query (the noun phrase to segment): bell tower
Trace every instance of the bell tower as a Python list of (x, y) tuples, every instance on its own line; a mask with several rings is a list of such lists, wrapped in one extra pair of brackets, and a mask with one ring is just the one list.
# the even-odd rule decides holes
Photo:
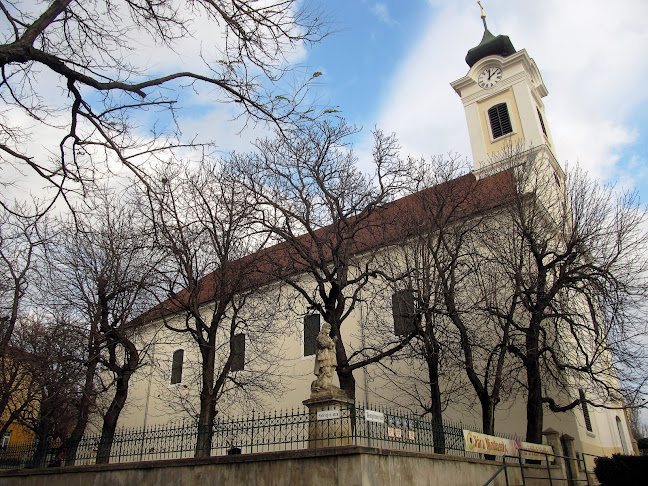
[(524, 49), (516, 51), (509, 37), (504, 35), (493, 35), (487, 27), (486, 18), (482, 10), (482, 19), (484, 26), (484, 33), (481, 42), (467, 52), (466, 59), (469, 69), (468, 74), (450, 84), (460, 97), (464, 106), (471, 144), (474, 163), (474, 172), (478, 176), (486, 171), (496, 169), (489, 165), (496, 156), (508, 147), (521, 145), (526, 149), (542, 149), (556, 165), (553, 144), (546, 118), (542, 100), (548, 93), (537, 66)]

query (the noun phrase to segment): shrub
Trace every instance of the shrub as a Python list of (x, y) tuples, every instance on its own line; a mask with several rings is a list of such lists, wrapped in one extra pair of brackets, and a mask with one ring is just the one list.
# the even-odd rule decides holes
[(637, 441), (638, 447), (640, 449), (648, 449), (648, 437), (643, 437), (645, 438), (642, 438)]
[(648, 475), (648, 456), (631, 456), (616, 454), (611, 457), (600, 457), (595, 460), (596, 465), (594, 471), (602, 486), (615, 486), (619, 485), (628, 486), (645, 486)]

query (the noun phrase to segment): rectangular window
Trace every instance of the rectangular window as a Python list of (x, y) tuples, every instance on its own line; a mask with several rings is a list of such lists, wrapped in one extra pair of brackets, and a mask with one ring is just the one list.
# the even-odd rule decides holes
[(230, 371), (240, 371), (244, 369), (245, 361), (245, 334), (241, 333), (233, 336), (232, 341), (233, 350), (232, 351), (232, 360), (231, 364)]
[(513, 131), (506, 103), (501, 103), (491, 107), (488, 111), (488, 115), (491, 127), (493, 139), (496, 139)]
[(394, 334), (397, 336), (403, 336), (408, 335), (415, 330), (415, 313), (414, 296), (412, 290), (400, 290), (392, 295), (392, 308), (394, 323)]
[(171, 377), (170, 384), (177, 384), (182, 382), (183, 363), (184, 351), (183, 349), (177, 349), (173, 354), (172, 366), (171, 373)]
[(586, 401), (585, 392), (581, 389), (580, 388), (579, 393), (579, 394), (581, 402), (581, 406), (587, 431), (592, 432), (592, 427), (591, 420), (588, 409)]
[(320, 314), (314, 314), (312, 315), (308, 315), (304, 317), (303, 352), (304, 356), (316, 355), (317, 345), (317, 336), (320, 330)]

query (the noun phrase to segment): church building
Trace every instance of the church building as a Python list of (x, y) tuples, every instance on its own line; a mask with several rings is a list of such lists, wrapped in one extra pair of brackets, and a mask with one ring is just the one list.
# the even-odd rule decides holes
[[(502, 155), (516, 147), (524, 147), (526, 164), (530, 160), (555, 182), (555, 191), (560, 192), (566, 177), (558, 161), (543, 100), (548, 94), (539, 69), (525, 49), (516, 50), (508, 36), (491, 34), (484, 19), (484, 33), (481, 42), (467, 53), (468, 72), (451, 84), (464, 106), (474, 165), (474, 171), (447, 185), (473, 184), (483, 194), (491, 194), (493, 208), (501, 196), (502, 172), (510, 168), (510, 161)], [(127, 404), (120, 418), (120, 425), (126, 427), (146, 427), (190, 418), (187, 411), (197, 406), (199, 357), (195, 343), (165, 329), (162, 319), (165, 311), (160, 305), (146, 315), (143, 340), (155, 343), (150, 347), (151, 364), (143, 366), (133, 378)], [(281, 358), (272, 368), (272, 374), (277, 377), (276, 384), (257, 395), (258, 403), (251, 405), (247, 398), (239, 395), (229, 401), (219, 413), (235, 415), (252, 406), (271, 410), (297, 408), (309, 397), (316, 350), (316, 338), (323, 320), (295, 296), (287, 300), (279, 283), (268, 280), (264, 285), (264, 290), (279, 307), (285, 302), (280, 319), (282, 331), (271, 345)], [(624, 410), (615, 408), (595, 408), (584, 403), (565, 412), (553, 413), (545, 407), (544, 426), (574, 437), (577, 450), (593, 454), (632, 453), (632, 441)], [(398, 393), (393, 386), (396, 374), (387, 379), (377, 364), (355, 370), (356, 400), (365, 403), (383, 403), (416, 409), (415, 402), (407, 403), (406, 392)], [(495, 412), (495, 430), (524, 437), (526, 424), (524, 392), (502, 398)], [(344, 334), (351, 348), (360, 349), (367, 337), (371, 316), (376, 314), (376, 309), (367, 298), (346, 318)], [(481, 424), (479, 401), (464, 394), (455, 404), (450, 397), (445, 405), (444, 419), (473, 424)], [(231, 373), (242, 373), (256, 366), (254, 336), (241, 332), (236, 337)], [(403, 323), (393, 308), (399, 303), (386, 296), (384, 304), (385, 321), (391, 322), (394, 340), (403, 332)], [(373, 243), (383, 257), (408, 236), (397, 231), (375, 239)], [(396, 213), (411, 204), (413, 195), (389, 203), (386, 214)], [(583, 391), (577, 388), (564, 391), (571, 399), (583, 398)], [(396, 361), (389, 365), (396, 371), (403, 365), (412, 376), (412, 361), (405, 365)], [(363, 244), (358, 249), (359, 259), (368, 246)], [(166, 313), (166, 321), (183, 320)], [(279, 251), (269, 247), (266, 252)], [(205, 302), (206, 311), (212, 305)]]

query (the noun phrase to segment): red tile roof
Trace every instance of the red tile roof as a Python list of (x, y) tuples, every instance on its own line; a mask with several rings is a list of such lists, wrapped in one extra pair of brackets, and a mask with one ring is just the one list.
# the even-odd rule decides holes
[[(512, 178), (509, 172), (503, 172), (479, 180), (471, 173), (390, 202), (366, 214), (354, 217), (362, 220), (354, 228), (354, 234), (348, 241), (348, 251), (352, 254), (359, 254), (400, 241), (425, 227), (430, 228), (426, 221), (433, 211), (447, 211), (448, 215), (435, 213), (435, 218), (454, 220), (467, 217), (491, 209), (511, 199), (513, 192)], [(293, 242), (283, 242), (230, 262), (227, 268), (216, 270), (199, 281), (198, 303), (202, 304), (212, 301), (218, 294), (219, 282), (229, 287), (223, 290), (243, 292), (279, 280), (283, 277), (308, 271), (308, 261), (299, 255), (299, 251), (309, 252), (309, 259), (322, 260), (323, 264), (332, 261), (331, 245), (339, 234), (332, 225), (315, 230), (313, 238), (307, 233), (300, 236)], [(151, 322), (162, 317), (174, 314), (181, 310), (178, 301), (189, 298), (187, 291), (180, 291), (175, 297), (159, 304), (136, 319), (133, 324)], [(348, 226), (354, 226), (351, 219)]]

